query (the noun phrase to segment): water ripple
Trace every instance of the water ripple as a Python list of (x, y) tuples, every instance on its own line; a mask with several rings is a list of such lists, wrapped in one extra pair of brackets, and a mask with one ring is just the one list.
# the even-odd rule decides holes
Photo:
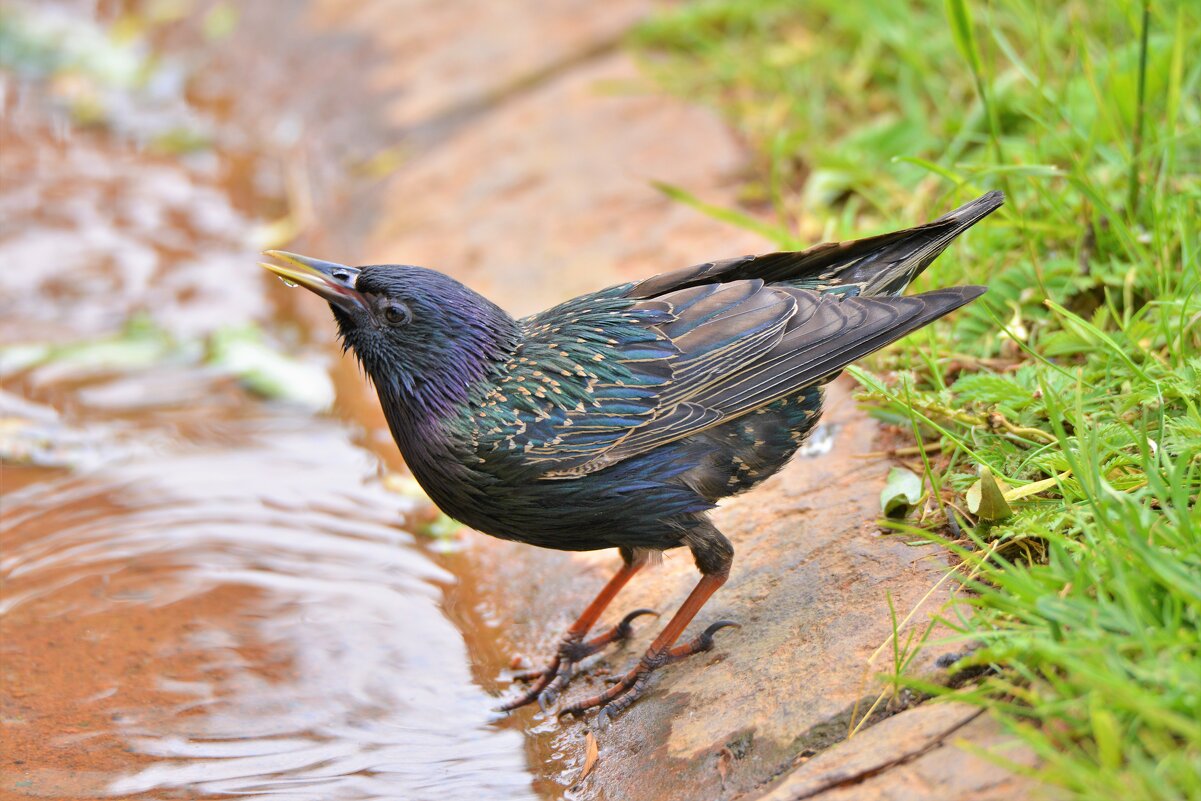
[(81, 670), (22, 671), (30, 694), (59, 693), (86, 712), (85, 737), (44, 710), (15, 708), (50, 735), (47, 746), (74, 760), (70, 770), (40, 768), (31, 774), (44, 788), (82, 782), (97, 795), (120, 796), (185, 791), (191, 796), (239, 795), (277, 799), (520, 798), (531, 796), (521, 734), (489, 726), (491, 699), (471, 681), (463, 638), (440, 612), (441, 586), (454, 581), (397, 527), (407, 501), (383, 490), (373, 479), (374, 466), (337, 425), (304, 417), (292, 421), (244, 419), (240, 447), (188, 446), (25, 488), (6, 497), (3, 522), (4, 650), (31, 658), (53, 636), (54, 665), (79, 665)]

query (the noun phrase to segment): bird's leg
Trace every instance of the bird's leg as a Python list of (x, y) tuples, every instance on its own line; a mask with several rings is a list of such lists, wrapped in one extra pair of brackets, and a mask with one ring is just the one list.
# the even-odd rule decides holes
[(683, 645), (673, 645), (705, 602), (726, 580), (726, 574), (704, 575), (676, 614), (650, 646), (637, 665), (604, 692), (581, 701), (563, 709), (559, 714), (578, 714), (591, 708), (604, 705), (597, 722), (602, 725), (609, 718), (631, 705), (643, 692), (653, 672), (663, 666), (696, 653), (710, 650), (714, 644), (713, 635), (719, 629), (738, 624), (725, 620), (716, 622), (699, 635)]
[(631, 622), (641, 615), (656, 614), (653, 610), (639, 609), (628, 614), (615, 626), (594, 638), (583, 640), (601, 615), (625, 584), (646, 564), (648, 554), (622, 548), (623, 565), (565, 633), (550, 664), (545, 669), (530, 671), (516, 676), (515, 680), (532, 681), (533, 685), (519, 697), (501, 706), (500, 711), (510, 711), (538, 699), (543, 709), (553, 701), (574, 675), (576, 665), (585, 658), (597, 652), (610, 643), (627, 639), (632, 630)]
[(702, 577), (673, 617), (651, 644), (639, 663), (606, 691), (564, 708), (559, 714), (579, 714), (590, 708), (604, 705), (597, 722), (602, 726), (612, 717), (631, 705), (643, 692), (653, 672), (664, 665), (713, 648), (713, 633), (725, 627), (739, 625), (730, 621), (718, 621), (687, 643), (676, 646), (676, 642), (700, 609), (717, 589), (726, 583), (734, 551), (728, 540), (706, 521), (696, 530), (688, 532), (686, 539), (696, 558)]

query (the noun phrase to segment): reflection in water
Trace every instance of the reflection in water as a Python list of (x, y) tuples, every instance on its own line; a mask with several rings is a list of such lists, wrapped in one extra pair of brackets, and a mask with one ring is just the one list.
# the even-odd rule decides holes
[(133, 795), (186, 787), (189, 796), (231, 794), (303, 799), (370, 798), (468, 797), (519, 798), (529, 794), (521, 735), (488, 726), (490, 698), (470, 680), (462, 637), (439, 612), (440, 582), (452, 581), (393, 524), (406, 502), (371, 483), (372, 464), (338, 427), (307, 417), (281, 418), (273, 416), (227, 422), (220, 441), (238, 440), (238, 447), (192, 446), (25, 488), (5, 498), (3, 524), (3, 661), (21, 677), (18, 692), (5, 703), (4, 718), (23, 720), (6, 748), (21, 756), (30, 795)]

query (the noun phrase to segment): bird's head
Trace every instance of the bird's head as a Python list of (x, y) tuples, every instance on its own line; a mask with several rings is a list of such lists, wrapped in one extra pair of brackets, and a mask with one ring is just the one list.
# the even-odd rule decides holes
[(282, 263), (261, 265), (288, 282), (305, 287), (328, 302), (336, 320), (344, 349), (353, 352), (380, 392), (382, 398), (441, 416), (465, 399), (477, 382), (488, 377), (515, 347), (518, 335), (516, 322), (495, 304), (453, 279), (436, 271), (408, 265), (380, 265), (352, 267), (280, 251), (269, 251), (265, 254)]

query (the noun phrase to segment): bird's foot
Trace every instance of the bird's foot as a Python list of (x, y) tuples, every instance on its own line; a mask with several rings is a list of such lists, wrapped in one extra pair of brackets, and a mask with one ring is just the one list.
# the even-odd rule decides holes
[(499, 707), (500, 711), (511, 711), (537, 700), (544, 713), (557, 699), (559, 694), (576, 674), (578, 663), (612, 643), (627, 640), (632, 632), (632, 621), (643, 615), (658, 615), (653, 609), (637, 609), (625, 616), (618, 624), (602, 634), (585, 641), (582, 634), (567, 633), (561, 641), (554, 657), (546, 668), (525, 672), (514, 676), (515, 680), (532, 682), (532, 686), (516, 698)]
[(582, 700), (560, 710), (559, 715), (579, 715), (592, 708), (602, 707), (596, 719), (597, 728), (604, 728), (610, 720), (630, 706), (642, 695), (653, 673), (663, 666), (695, 654), (711, 650), (714, 644), (713, 634), (724, 627), (740, 627), (737, 622), (722, 620), (711, 625), (703, 632), (687, 643), (657, 651), (652, 647), (642, 658), (637, 665), (602, 693)]

